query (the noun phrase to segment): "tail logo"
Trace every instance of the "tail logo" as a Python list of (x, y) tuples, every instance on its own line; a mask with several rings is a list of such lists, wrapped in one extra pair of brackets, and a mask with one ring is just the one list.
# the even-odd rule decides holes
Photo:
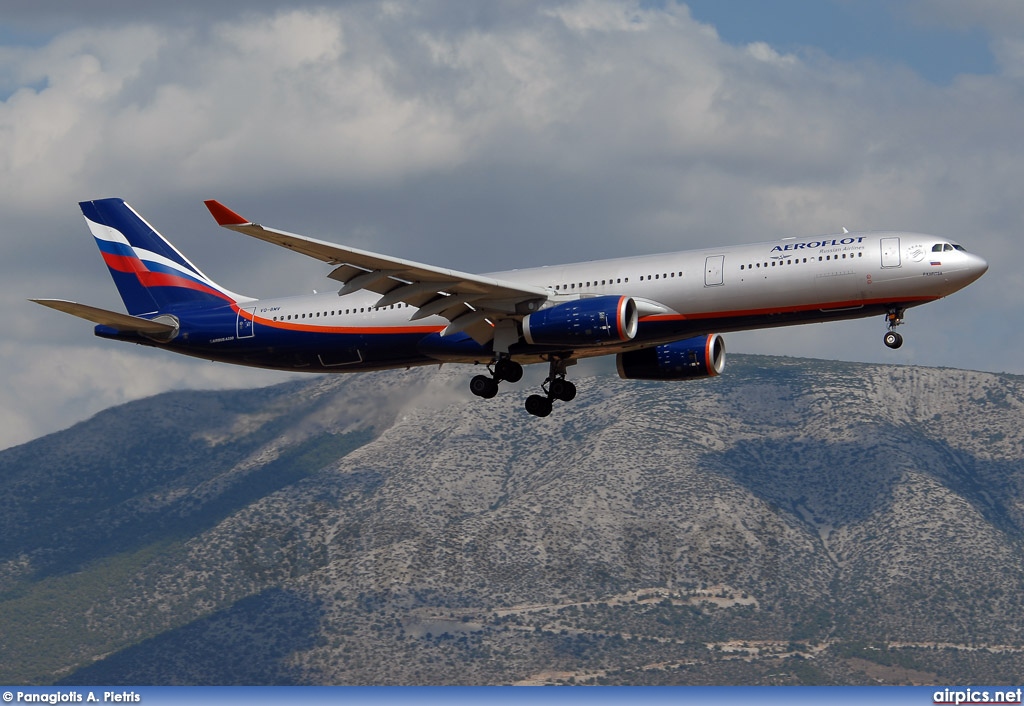
[(105, 199), (80, 203), (89, 228), (125, 304), (132, 315), (139, 316), (199, 306), (231, 305), (250, 300), (222, 288), (205, 275), (125, 202), (120, 199)]

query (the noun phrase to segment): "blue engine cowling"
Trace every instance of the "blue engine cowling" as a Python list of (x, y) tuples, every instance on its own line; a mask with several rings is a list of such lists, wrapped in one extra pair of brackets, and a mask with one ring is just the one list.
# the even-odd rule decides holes
[(535, 345), (556, 345), (583, 346), (616, 343), (633, 339), (637, 332), (639, 317), (637, 307), (633, 299), (626, 296), (609, 295), (571, 301), (530, 314), (523, 319), (523, 334), (527, 343)]
[(718, 375), (725, 367), (725, 347), (724, 340), (719, 334), (712, 334), (647, 348), (617, 354), (616, 360), (619, 376), (624, 379), (671, 380), (705, 377)]

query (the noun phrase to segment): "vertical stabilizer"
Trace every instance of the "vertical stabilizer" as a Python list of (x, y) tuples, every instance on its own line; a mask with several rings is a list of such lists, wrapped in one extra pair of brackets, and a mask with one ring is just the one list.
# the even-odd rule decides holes
[(118, 197), (100, 200), (80, 202), (80, 207), (129, 314), (143, 316), (186, 308), (218, 306), (249, 300), (222, 288), (207, 277), (124, 201)]

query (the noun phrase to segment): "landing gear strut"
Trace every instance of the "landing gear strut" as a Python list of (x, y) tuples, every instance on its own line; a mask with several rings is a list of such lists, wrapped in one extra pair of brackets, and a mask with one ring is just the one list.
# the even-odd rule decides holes
[(567, 365), (575, 364), (575, 360), (557, 357), (552, 357), (549, 362), (549, 375), (542, 386), (545, 395), (534, 394), (529, 396), (525, 403), (526, 410), (534, 416), (545, 417), (551, 413), (554, 399), (568, 402), (575, 398), (577, 391), (576, 386), (565, 378)]
[(897, 349), (903, 345), (903, 338), (900, 334), (895, 332), (895, 327), (904, 323), (904, 308), (893, 308), (888, 311), (886, 317), (889, 331), (888, 329), (883, 339), (885, 345), (892, 349)]
[(486, 399), (493, 398), (497, 393), (499, 383), (503, 380), (513, 383), (517, 382), (523, 377), (523, 370), (522, 365), (514, 361), (506, 355), (502, 355), (495, 363), (491, 376), (483, 375), (474, 376), (470, 383), (470, 389), (473, 394)]

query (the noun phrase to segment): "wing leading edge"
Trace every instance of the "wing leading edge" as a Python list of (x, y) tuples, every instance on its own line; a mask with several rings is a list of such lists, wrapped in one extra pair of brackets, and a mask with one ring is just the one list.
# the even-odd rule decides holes
[(465, 332), (481, 345), (492, 340), (501, 321), (522, 316), (538, 309), (553, 293), (544, 288), (518, 284), (387, 256), (266, 227), (248, 220), (213, 199), (204, 202), (218, 224), (225, 228), (287, 248), (336, 266), (328, 277), (343, 283), (339, 296), (364, 289), (381, 295), (375, 306), (383, 307), (402, 302), (417, 309), (410, 319), (416, 320), (437, 314), (450, 322), (441, 335)]

